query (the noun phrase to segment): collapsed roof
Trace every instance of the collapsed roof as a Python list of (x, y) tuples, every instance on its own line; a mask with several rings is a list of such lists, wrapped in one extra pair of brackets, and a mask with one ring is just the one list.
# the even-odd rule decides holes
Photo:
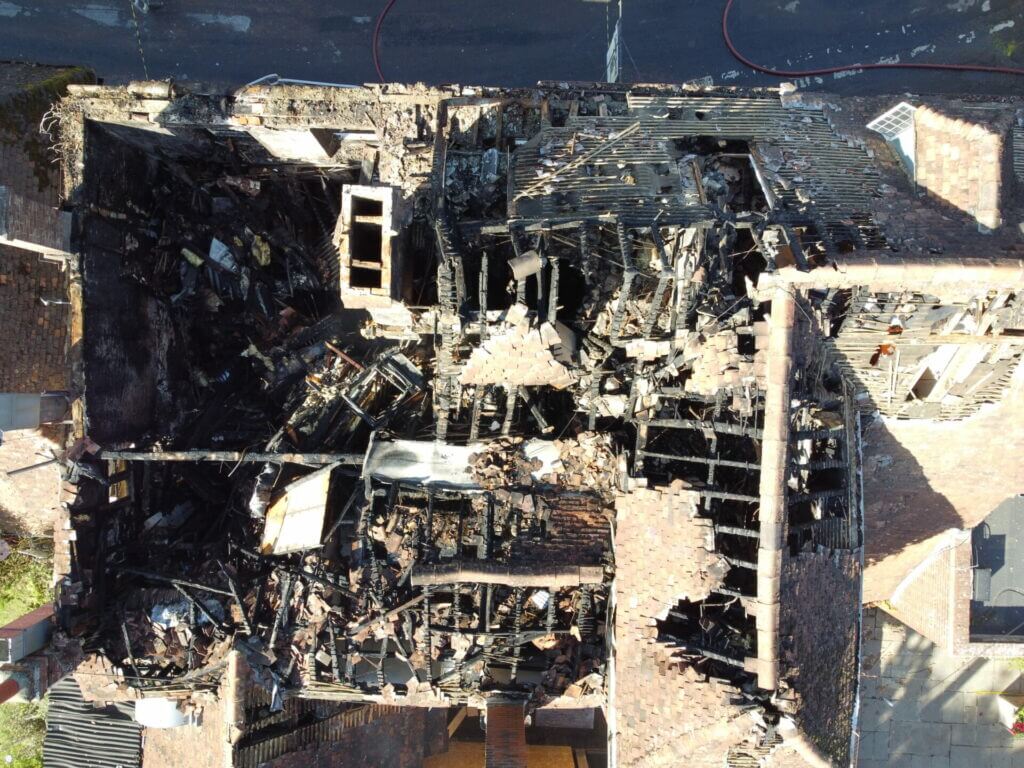
[[(1021, 354), (1020, 243), (999, 229), (987, 236), (989, 258), (951, 262), (909, 223), (893, 219), (904, 168), (880, 141), (837, 122), (838, 108), (777, 91), (549, 84), (527, 91), (473, 88), (252, 86), (226, 96), (194, 93), (163, 82), (123, 88), (77, 87), (59, 109), (69, 197), (75, 208), (79, 264), (81, 426), (75, 556), (63, 585), (64, 625), (113, 677), (96, 697), (181, 696), (212, 690), (238, 657), (274, 709), (295, 698), (434, 706), (521, 698), (536, 718), (561, 709), (601, 709), (608, 718), (611, 758), (619, 765), (747, 765), (793, 747), (809, 762), (851, 763), (862, 565), (859, 414), (956, 419), (999, 397)], [(951, 229), (969, 226), (922, 203), (922, 221), (939, 214)]]

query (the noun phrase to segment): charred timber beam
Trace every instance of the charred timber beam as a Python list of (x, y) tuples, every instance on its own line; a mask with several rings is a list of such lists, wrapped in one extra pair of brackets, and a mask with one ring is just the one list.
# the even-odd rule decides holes
[(489, 253), (485, 250), (482, 255), (478, 286), (478, 301), (480, 316), (480, 326), (479, 330), (481, 342), (485, 340), (487, 335), (488, 286), (489, 260)]
[(136, 664), (126, 623), (123, 618), (120, 624), (123, 640), (125, 644), (127, 661), (140, 685), (142, 684), (142, 677)]
[(215, 629), (215, 634), (219, 635), (223, 633), (223, 626), (201, 602), (197, 600), (182, 587), (177, 583), (172, 585), (176, 591), (204, 617)]
[(734, 493), (714, 490), (702, 489), (691, 489), (692, 492), (705, 499), (742, 502), (749, 503), (756, 503), (760, 501), (760, 497), (756, 495)]
[(548, 293), (548, 298), (547, 315), (549, 323), (554, 324), (557, 319), (558, 301), (559, 279), (560, 275), (559, 270), (559, 260), (556, 255), (554, 258), (549, 259), (551, 270), (550, 283)]
[(335, 682), (340, 682), (342, 673), (337, 648), (337, 639), (333, 621), (329, 617), (327, 622), (330, 647), (331, 665), (332, 675)]
[(744, 668), (745, 664), (744, 660), (735, 659), (701, 647), (701, 646), (689, 643), (672, 635), (664, 634), (663, 637), (673, 644), (673, 646), (686, 653), (695, 654), (713, 660), (733, 666)]
[(419, 595), (392, 609), (377, 617), (369, 618), (346, 630), (347, 636), (351, 637), (358, 634), (363, 630), (379, 622), (386, 622), (398, 617), (401, 613), (414, 607), (428, 598), (427, 591), (423, 594)]
[(712, 464), (722, 467), (734, 468), (755, 471), (760, 471), (760, 464), (753, 462), (748, 462), (697, 456), (685, 455), (678, 455), (649, 451), (645, 449), (640, 449), (635, 452), (642, 456), (689, 463)]
[(529, 391), (527, 387), (523, 386), (519, 390), (520, 397), (527, 406), (538, 427), (544, 435), (550, 432), (554, 429), (547, 421), (535, 400), (529, 395)]
[(365, 457), (361, 454), (300, 453), (281, 453), (195, 450), (181, 451), (131, 451), (103, 450), (98, 457), (109, 460), (167, 462), (199, 462), (294, 463), (313, 466), (337, 463), (357, 466), (362, 465)]
[(619, 332), (625, 318), (626, 308), (631, 291), (633, 279), (637, 273), (632, 260), (632, 242), (623, 222), (620, 220), (615, 223), (624, 267), (623, 281), (611, 322), (609, 332), (609, 338), (612, 343), (617, 343), (619, 339)]
[(714, 530), (716, 534), (719, 533), (757, 539), (760, 535), (760, 531), (733, 526), (715, 525)]
[(656, 418), (645, 421), (651, 427), (663, 427), (679, 429), (710, 430), (717, 433), (750, 437), (756, 439), (762, 438), (764, 433), (762, 429), (753, 427), (723, 422), (704, 421), (692, 419), (680, 419)]
[(518, 586), (514, 590), (513, 598), (514, 602), (513, 611), (513, 632), (511, 641), (513, 646), (512, 649), (513, 658), (510, 671), (511, 680), (515, 685), (517, 676), (519, 663), (521, 652), (520, 639), (524, 592), (522, 588)]
[(753, 562), (731, 557), (724, 555), (719, 555), (731, 565), (734, 566), (756, 571), (758, 570), (758, 564)]
[(521, 588), (545, 588), (578, 587), (585, 584), (601, 584), (605, 575), (601, 566), (535, 566), (488, 563), (450, 564), (414, 567), (410, 582), (414, 587), (433, 586), (453, 586), (459, 583), (470, 582), (481, 584), (496, 584)]
[(797, 440), (810, 439), (824, 439), (832, 437), (839, 437), (845, 429), (845, 426), (833, 427), (810, 430), (796, 431), (792, 433), (792, 437)]
[(648, 316), (645, 319), (643, 334), (644, 338), (651, 338), (658, 317), (661, 313), (665, 303), (666, 297), (672, 284), (672, 278), (671, 273), (663, 274), (659, 277), (656, 290), (650, 307)]
[(231, 591), (220, 589), (197, 583), (144, 570), (131, 568), (122, 566), (117, 568), (122, 572), (165, 583), (176, 586), (182, 586), (228, 597), (234, 597)]
[[(521, 645), (549, 635), (567, 635), (572, 634), (572, 630), (568, 629), (536, 630), (516, 631), (479, 631), (464, 629), (458, 632), (462, 635), (479, 639), (491, 639), (510, 640)], [(432, 625), (429, 630), (443, 634), (451, 634), (453, 630), (449, 627)]]
[(748, 599), (754, 596), (753, 595), (745, 594), (739, 591), (724, 587), (719, 587), (714, 590), (715, 594), (723, 595), (743, 599)]
[(252, 628), (245, 613), (245, 606), (240, 597), (235, 581), (220, 562), (218, 562), (221, 571), (228, 583), (231, 594), (239, 609), (242, 625), (246, 635), (252, 635)]
[(790, 496), (787, 503), (790, 505), (832, 498), (839, 498), (847, 496), (847, 490), (844, 488), (828, 489), (798, 495)]
[(478, 383), (474, 388), (474, 392), (472, 405), (470, 435), (469, 439), (472, 443), (477, 440), (479, 435), (479, 424), (482, 406), (484, 389), (484, 385)]
[(477, 550), (477, 557), (482, 560), (486, 560), (490, 555), (493, 518), (493, 495), (487, 494), (485, 498), (485, 502), (481, 507), (478, 517), (478, 522), (480, 530), (480, 535)]
[(287, 621), (292, 588), (292, 576), (285, 572), (282, 576), (281, 591), (281, 599), (279, 607), (276, 612), (268, 643), (268, 648), (273, 649), (276, 644), (277, 637), (280, 629)]
[(821, 460), (813, 460), (809, 462), (795, 465), (796, 469), (812, 471), (816, 471), (832, 469), (842, 469), (848, 467), (848, 461), (845, 459), (825, 459)]
[(520, 387), (517, 385), (506, 384), (506, 411), (501, 430), (501, 434), (505, 436), (509, 435), (513, 423), (516, 406), (520, 391)]

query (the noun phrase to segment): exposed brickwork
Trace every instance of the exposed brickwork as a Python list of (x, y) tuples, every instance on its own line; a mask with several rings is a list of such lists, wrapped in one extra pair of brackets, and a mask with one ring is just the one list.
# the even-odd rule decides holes
[(799, 695), (801, 704), (796, 717), (800, 729), (810, 742), (836, 765), (848, 765), (857, 681), (858, 621), (861, 567), (858, 558), (848, 553), (838, 552), (834, 554), (807, 553), (785, 558), (781, 585), (780, 652), (784, 677)]
[[(703, 600), (721, 581), (729, 567), (715, 551), (712, 519), (697, 516), (700, 495), (683, 488), (682, 481), (678, 481), (669, 487), (639, 489), (616, 497), (616, 532), (615, 539), (617, 582), (619, 620), (631, 622), (630, 628), (653, 627), (656, 620), (665, 618), (669, 609), (682, 599)], [(674, 552), (671, 558), (655, 557), (654, 552)]]
[[(728, 567), (713, 550), (713, 530), (711, 520), (695, 516), (700, 497), (675, 483), (672, 488), (641, 489), (617, 498), (616, 561), (616, 681), (614, 701), (618, 762), (619, 766), (722, 766), (727, 748), (745, 732), (749, 723), (737, 719), (739, 711), (730, 704), (733, 687), (713, 680), (706, 683), (691, 667), (682, 668), (671, 647), (658, 643), (656, 621), (681, 599), (702, 600), (720, 583)], [(672, 553), (669, 557), (655, 556), (655, 552)]]
[[(145, 729), (143, 746), (143, 768), (174, 768), (186, 764), (191, 768), (227, 768), (259, 765), (263, 768), (361, 768), (365, 766), (394, 766), (398, 768), (419, 768), (427, 756), (444, 752), (447, 747), (446, 709), (365, 705), (332, 714), (325, 710), (319, 726), (306, 715), (319, 706), (341, 708), (326, 702), (287, 699), (281, 722), (254, 735), (250, 744), (240, 699), (233, 695), (223, 681), (216, 698), (203, 703), (200, 724), (168, 729)], [(267, 701), (261, 690), (238, 694), (246, 699), (245, 709), (252, 720), (255, 710), (250, 711), (250, 704), (258, 700), (265, 706)], [(230, 700), (238, 705), (232, 713), (226, 711)]]
[(66, 362), (68, 330), (68, 306), (63, 304), (44, 306), (39, 299), (66, 300), (66, 277), (55, 263), (42, 260), (38, 255), (22, 250), (0, 246), (0, 320), (6, 341), (0, 349), (0, 391), (38, 392), (65, 389), (68, 385)]
[(22, 249), (29, 250), (36, 248), (47, 255), (59, 257), (70, 250), (70, 220), (67, 220), (67, 229), (65, 229), (65, 221), (68, 214), (63, 215), (53, 206), (16, 192), (5, 187), (0, 202), (0, 239)]
[(487, 727), (485, 747), (485, 768), (527, 768), (527, 748), (523, 705), (514, 703), (489, 704), (487, 708)]
[(69, 70), (18, 64), (0, 64), (0, 183), (27, 199), (56, 208), (58, 204), (58, 169), (46, 138), (39, 133), (40, 120), (67, 83), (83, 79), (81, 70)]
[(915, 113), (916, 153), (916, 182), (931, 195), (974, 217), (980, 225), (992, 230), (999, 227), (1002, 220), (1004, 186), (1010, 186), (1008, 126), (995, 121), (987, 113), (983, 118), (957, 118), (922, 105)]

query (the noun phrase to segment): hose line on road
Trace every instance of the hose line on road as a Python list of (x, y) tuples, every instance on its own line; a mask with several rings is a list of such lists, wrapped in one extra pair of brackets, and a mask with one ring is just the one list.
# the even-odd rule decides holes
[[(1024, 68), (970, 64), (930, 63), (923, 62), (917, 63), (857, 63), (831, 67), (801, 70), (785, 70), (764, 66), (756, 63), (739, 51), (733, 42), (729, 30), (729, 16), (735, 0), (726, 0), (722, 17), (722, 33), (726, 47), (734, 58), (752, 70), (775, 77), (796, 78), (818, 76), (853, 70), (908, 69), (931, 71), (945, 71), (972, 72), (1024, 76)], [(372, 38), (372, 53), (374, 66), (381, 83), (386, 82), (381, 65), (379, 47), (381, 31), (386, 17), (397, 0), (388, 0), (376, 20)]]
[(380, 35), (384, 20), (394, 4), (397, 0), (388, 0), (378, 17), (373, 31), (372, 42), (372, 52), (373, 62), (378, 76), (381, 83), (386, 82), (380, 62), (379, 49), (379, 45)]
[(802, 70), (784, 70), (768, 67), (755, 63), (740, 52), (733, 43), (729, 31), (729, 15), (735, 0), (726, 0), (722, 18), (722, 32), (726, 46), (733, 57), (751, 69), (764, 74), (779, 77), (796, 78), (825, 75), (849, 70), (905, 69), (974, 72), (1014, 75), (1024, 75), (1024, 68), (993, 66), (970, 64), (926, 63), (885, 63), (851, 64), (825, 68)]

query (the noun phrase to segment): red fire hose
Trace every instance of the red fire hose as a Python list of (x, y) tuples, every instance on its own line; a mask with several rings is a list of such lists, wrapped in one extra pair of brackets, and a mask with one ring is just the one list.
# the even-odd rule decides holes
[(729, 31), (729, 15), (735, 0), (726, 0), (722, 18), (722, 31), (725, 43), (732, 56), (749, 68), (758, 72), (776, 77), (797, 78), (824, 75), (856, 69), (868, 70), (879, 69), (907, 69), (975, 72), (1015, 75), (1024, 75), (1024, 68), (1006, 67), (966, 64), (922, 63), (884, 63), (854, 64), (817, 69), (799, 70), (783, 70), (759, 65), (742, 54), (733, 44)]

